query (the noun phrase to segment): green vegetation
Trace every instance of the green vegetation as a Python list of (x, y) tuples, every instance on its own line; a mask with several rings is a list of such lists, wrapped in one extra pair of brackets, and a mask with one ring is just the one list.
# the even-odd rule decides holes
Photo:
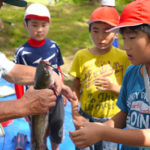
[[(51, 15), (51, 23), (49, 33), (47, 37), (57, 42), (59, 45), (63, 55), (65, 56), (70, 55), (74, 55), (74, 54), (77, 50), (85, 47), (90, 46), (91, 43), (89, 39), (88, 30), (88, 26), (86, 23), (91, 13), (98, 5), (96, 6), (85, 4), (63, 3), (59, 3), (61, 4), (53, 5), (48, 5), (46, 6), (50, 9)], [(1, 19), (2, 19), (4, 23), (5, 29), (0, 31), (0, 39), (1, 51), (5, 53), (10, 59), (13, 59), (14, 53), (17, 47), (18, 47), (28, 40), (29, 36), (26, 30), (23, 25), (25, 8), (21, 8), (13, 6), (7, 5), (5, 4), (1, 9), (0, 13)], [(10, 23), (14, 23), (14, 26), (10, 25)]]
[[(76, 51), (83, 48), (88, 47), (90, 47), (92, 43), (91, 42), (89, 38), (88, 27), (87, 22), (90, 16), (92, 11), (96, 8), (100, 6), (100, 2), (95, 5), (90, 2), (87, 2), (90, 0), (82, 0), (82, 4), (79, 0), (59, 0), (59, 3), (57, 4), (48, 5), (48, 0), (26, 0), (29, 2), (42, 2), (46, 4), (46, 1), (51, 14), (51, 22), (50, 29), (49, 33), (47, 37), (57, 42), (59, 45), (62, 52), (63, 56), (68, 56), (72, 55), (73, 56)], [(0, 39), (1, 51), (3, 52), (12, 60), (16, 49), (26, 41), (28, 40), (29, 36), (23, 24), (25, 8), (21, 8), (5, 4), (4, 5), (0, 11), (0, 15), (5, 27), (4, 30), (0, 30)], [(124, 6), (126, 3), (126, 1), (118, 0), (116, 0), (117, 9), (120, 11)], [(120, 37), (120, 45), (122, 48), (122, 41)]]

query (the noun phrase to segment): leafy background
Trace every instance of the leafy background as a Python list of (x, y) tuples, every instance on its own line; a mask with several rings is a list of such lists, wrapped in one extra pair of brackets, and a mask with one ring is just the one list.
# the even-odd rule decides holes
[[(100, 6), (101, 4), (99, 0), (61, 0), (57, 3), (53, 0), (51, 4), (49, 4), (49, 0), (27, 0), (29, 6), (30, 3), (37, 2), (42, 3), (46, 5), (50, 11), (51, 15), (51, 21), (49, 33), (48, 32), (47, 38), (49, 38), (57, 42), (61, 50), (62, 54), (64, 58), (65, 64), (63, 68), (63, 72), (67, 73), (70, 67), (74, 54), (80, 49), (87, 47), (91, 47), (93, 45), (92, 44), (89, 37), (88, 28), (87, 22), (93, 10)], [(26, 41), (28, 40), (29, 36), (23, 24), (24, 18), (25, 7), (18, 7), (9, 5), (4, 3), (4, 5), (1, 9), (0, 12), (0, 16), (4, 25), (4, 29), (0, 29), (0, 51), (1, 51), (6, 54), (9, 59), (13, 61), (14, 54), (16, 49)], [(120, 13), (126, 4), (130, 2), (132, 0), (116, 0), (116, 8), (118, 11)], [(121, 36), (119, 34), (119, 40), (120, 48), (123, 48), (123, 44)]]

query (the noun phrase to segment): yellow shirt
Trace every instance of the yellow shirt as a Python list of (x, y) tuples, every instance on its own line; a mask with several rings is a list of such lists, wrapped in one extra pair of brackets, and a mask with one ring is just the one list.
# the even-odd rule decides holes
[(91, 53), (88, 49), (84, 49), (77, 52), (74, 59), (70, 72), (71, 75), (80, 79), (81, 89), (80, 101), (81, 105), (81, 109), (86, 113), (94, 117), (101, 118), (106, 118), (114, 116), (114, 115), (120, 111), (116, 104), (116, 103), (118, 96), (117, 94), (109, 91), (101, 91), (97, 90), (94, 84), (94, 80), (99, 77), (104, 77), (108, 78), (111, 82), (117, 85), (121, 85), (126, 68), (130, 65), (130, 63), (125, 52), (125, 51), (112, 47), (110, 51), (107, 53), (101, 56), (96, 56)]

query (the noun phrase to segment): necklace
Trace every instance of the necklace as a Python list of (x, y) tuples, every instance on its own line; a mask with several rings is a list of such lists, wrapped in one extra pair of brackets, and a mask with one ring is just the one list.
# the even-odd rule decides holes
[(148, 75), (145, 64), (143, 67), (143, 71), (144, 81), (146, 93), (146, 98), (149, 102), (150, 104), (150, 84)]

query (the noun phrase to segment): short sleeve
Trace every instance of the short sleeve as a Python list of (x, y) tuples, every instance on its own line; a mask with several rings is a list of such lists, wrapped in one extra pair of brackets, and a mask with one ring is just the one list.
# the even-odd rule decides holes
[(15, 64), (11, 61), (7, 59), (5, 55), (2, 53), (0, 53), (0, 77), (4, 76), (5, 75), (13, 68)]

